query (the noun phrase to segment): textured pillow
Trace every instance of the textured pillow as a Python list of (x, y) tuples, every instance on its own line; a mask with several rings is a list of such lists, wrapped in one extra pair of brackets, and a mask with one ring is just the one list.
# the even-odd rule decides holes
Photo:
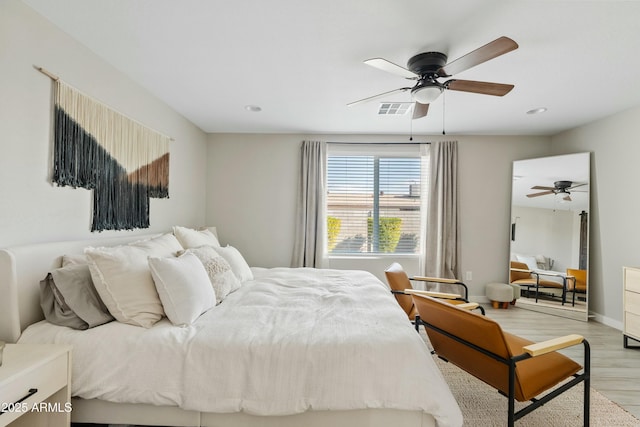
[(205, 245), (210, 246), (220, 246), (219, 242), (216, 236), (208, 229), (196, 230), (184, 227), (174, 226), (172, 231), (184, 249), (197, 248)]
[(100, 248), (86, 248), (85, 252), (88, 258), (91, 274), (96, 290), (112, 315), (118, 321), (129, 324), (149, 328), (164, 316), (164, 311), (153, 280), (147, 259), (149, 256), (162, 257), (174, 256), (182, 248), (176, 238), (169, 233), (158, 237), (121, 246)]
[(225, 247), (214, 247), (214, 250), (226, 260), (230, 265), (232, 270), (241, 283), (242, 283), (248, 280), (253, 280), (253, 274), (249, 266), (239, 251), (233, 247), (228, 245)]
[(45, 279), (40, 282), (41, 295), (40, 293), (41, 306), (46, 319), (54, 324), (82, 330), (101, 325), (114, 320), (98, 295), (92, 282), (88, 264), (82, 265), (70, 265), (50, 272)]
[(199, 259), (193, 253), (186, 253), (179, 257), (162, 258), (158, 257), (149, 257), (148, 261), (153, 279), (167, 317), (174, 325), (181, 326), (190, 325), (203, 313), (216, 305), (215, 295), (210, 283), (208, 275)]
[(192, 253), (200, 260), (206, 271), (216, 296), (216, 303), (220, 303), (228, 294), (238, 289), (241, 285), (240, 280), (236, 277), (227, 261), (217, 253), (213, 247), (209, 246), (203, 246), (186, 250), (185, 253)]

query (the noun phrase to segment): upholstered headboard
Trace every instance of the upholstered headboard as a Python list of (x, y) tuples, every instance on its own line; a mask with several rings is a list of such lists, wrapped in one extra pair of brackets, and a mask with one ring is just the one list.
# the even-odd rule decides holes
[(23, 330), (28, 326), (44, 318), (40, 305), (40, 292), (39, 283), (47, 274), (51, 270), (60, 266), (63, 254), (81, 254), (86, 246), (111, 246), (157, 236), (157, 234), (130, 235), (113, 238), (107, 238), (76, 241), (69, 241), (33, 244), (0, 249), (0, 340), (8, 342), (16, 342)]

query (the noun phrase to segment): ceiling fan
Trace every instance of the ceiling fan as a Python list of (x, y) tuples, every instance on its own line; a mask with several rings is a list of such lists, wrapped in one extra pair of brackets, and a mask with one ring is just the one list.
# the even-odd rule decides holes
[(367, 59), (364, 63), (379, 69), (408, 79), (417, 81), (413, 87), (405, 87), (382, 93), (347, 104), (351, 106), (366, 102), (395, 93), (410, 91), (414, 101), (413, 120), (427, 115), (429, 104), (437, 99), (444, 90), (451, 90), (498, 96), (503, 96), (513, 89), (514, 85), (476, 81), (452, 79), (442, 82), (437, 79), (451, 76), (518, 48), (518, 44), (510, 38), (503, 36), (447, 64), (447, 55), (440, 52), (429, 52), (417, 54), (408, 60), (407, 69), (382, 58)]
[(563, 180), (553, 182), (555, 187), (539, 186), (534, 186), (530, 188), (533, 190), (544, 190), (544, 191), (536, 193), (527, 194), (526, 196), (530, 198), (553, 194), (560, 195), (565, 195), (561, 200), (567, 201), (571, 201), (570, 190), (586, 185), (586, 183), (578, 183), (574, 185), (573, 181)]

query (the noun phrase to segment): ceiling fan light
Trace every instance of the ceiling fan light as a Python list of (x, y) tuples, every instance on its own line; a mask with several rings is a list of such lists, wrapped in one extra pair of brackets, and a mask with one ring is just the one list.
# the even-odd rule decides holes
[(436, 86), (423, 86), (415, 88), (412, 92), (413, 100), (422, 104), (429, 104), (436, 100), (439, 97), (443, 90), (443, 88)]
[(568, 199), (566, 198), (570, 195), (569, 194), (568, 192), (558, 192), (554, 194), (554, 195), (556, 202), (562, 204), (570, 203), (572, 199), (568, 198)]

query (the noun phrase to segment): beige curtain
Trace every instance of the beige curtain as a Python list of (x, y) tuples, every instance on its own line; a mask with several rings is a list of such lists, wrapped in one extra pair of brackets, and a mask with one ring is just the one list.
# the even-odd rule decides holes
[[(446, 278), (454, 278), (461, 279), (460, 264), (460, 230), (458, 214), (459, 209), (458, 194), (457, 163), (457, 140), (431, 143), (430, 152), (430, 168), (429, 197), (427, 215), (426, 243), (425, 248), (426, 255), (424, 269), (427, 276)], [(439, 286), (440, 291), (460, 292), (458, 287)]]
[(324, 237), (326, 233), (326, 224), (324, 212), (325, 200), (325, 193), (326, 143), (322, 141), (303, 141), (301, 148), (300, 177), (299, 179), (296, 215), (294, 250), (291, 267), (321, 267), (324, 253)]

